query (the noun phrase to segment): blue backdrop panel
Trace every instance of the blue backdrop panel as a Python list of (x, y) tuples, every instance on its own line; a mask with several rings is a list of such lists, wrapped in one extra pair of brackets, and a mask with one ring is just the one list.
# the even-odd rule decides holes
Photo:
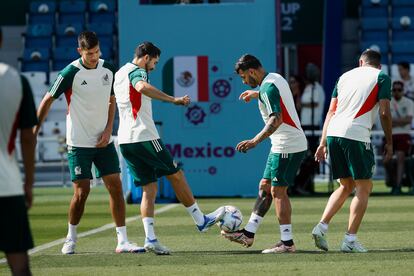
[[(209, 102), (195, 102), (188, 108), (175, 106), (153, 100), (153, 115), (155, 120), (163, 123), (161, 137), (176, 159), (182, 165), (192, 190), (196, 196), (256, 196), (258, 183), (261, 177), (270, 147), (270, 142), (266, 141), (247, 154), (236, 153), (234, 148), (239, 141), (251, 138), (262, 129), (264, 125), (255, 102), (244, 104), (238, 100), (238, 94), (249, 88), (241, 83), (240, 79), (234, 72), (234, 64), (242, 54), (251, 53), (257, 56), (268, 71), (274, 72), (276, 67), (275, 22), (275, 5), (273, 0), (263, 0), (248, 3), (181, 5), (139, 5), (138, 1), (119, 1), (119, 25), (120, 59), (121, 65), (132, 60), (135, 48), (141, 41), (153, 41), (162, 51), (161, 58), (156, 70), (150, 74), (151, 83), (159, 88), (164, 87), (162, 74), (170, 74), (169, 70), (164, 70), (164, 66), (176, 56), (208, 56), (209, 94)], [(164, 91), (172, 94), (174, 91)]]

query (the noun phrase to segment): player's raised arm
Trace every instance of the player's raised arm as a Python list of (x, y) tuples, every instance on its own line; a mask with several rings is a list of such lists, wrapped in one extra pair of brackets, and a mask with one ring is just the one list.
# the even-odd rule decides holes
[(190, 103), (190, 99), (187, 95), (183, 97), (174, 97), (167, 94), (158, 89), (147, 82), (143, 81), (140, 81), (136, 83), (135, 88), (138, 92), (143, 94), (151, 98), (171, 103), (178, 105), (182, 105), (186, 106)]

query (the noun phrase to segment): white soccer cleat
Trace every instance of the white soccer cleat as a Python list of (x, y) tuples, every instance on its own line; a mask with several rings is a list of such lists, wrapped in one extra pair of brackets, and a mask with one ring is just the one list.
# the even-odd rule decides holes
[(204, 215), (204, 221), (203, 225), (197, 225), (198, 230), (201, 232), (206, 232), (211, 226), (215, 224), (220, 220), (222, 219), (225, 214), (225, 210), (226, 211), (224, 206), (220, 207), (213, 212), (210, 213), (206, 215)]
[(313, 228), (312, 233), (312, 234), (315, 244), (315, 246), (320, 249), (326, 251), (328, 251), (328, 244), (326, 238), (326, 233), (323, 232), (319, 227), (319, 225), (317, 225)]
[(146, 251), (154, 252), (157, 255), (170, 255), (170, 250), (166, 247), (159, 243), (157, 239), (151, 240), (147, 238), (146, 237), (144, 247)]
[(254, 237), (252, 238), (247, 237), (244, 233), (244, 229), (233, 232), (226, 232), (223, 230), (221, 231), (221, 235), (225, 238), (233, 242), (239, 243), (240, 244), (247, 248), (252, 246), (254, 242)]
[(75, 253), (76, 244), (76, 241), (73, 240), (68, 238), (69, 239), (66, 239), (63, 246), (61, 250), (62, 254), (68, 254), (66, 255), (73, 254)]
[(294, 244), (291, 246), (284, 245), (282, 241), (278, 241), (273, 247), (266, 249), (265, 249), (260, 253), (265, 254), (275, 254), (290, 253), (294, 253), (296, 250), (296, 248)]
[(145, 253), (146, 251), (144, 247), (141, 247), (134, 243), (127, 241), (128, 242), (123, 242), (118, 244), (115, 251), (117, 253)]
[(363, 247), (358, 240), (352, 241), (354, 242), (349, 242), (345, 240), (343, 240), (342, 245), (341, 243), (340, 249), (342, 252), (349, 253), (365, 253), (369, 251)]

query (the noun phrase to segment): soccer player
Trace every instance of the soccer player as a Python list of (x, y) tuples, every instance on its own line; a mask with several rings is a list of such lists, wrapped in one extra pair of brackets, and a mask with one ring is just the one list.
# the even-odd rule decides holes
[(171, 155), (160, 138), (153, 120), (151, 100), (155, 99), (179, 105), (187, 106), (190, 102), (189, 96), (179, 97), (169, 96), (150, 84), (148, 75), (157, 65), (161, 53), (160, 49), (150, 42), (144, 42), (137, 47), (133, 61), (125, 65), (116, 73), (114, 87), (116, 99), (119, 111), (120, 123), (118, 131), (118, 141), (122, 154), (126, 161), (130, 171), (134, 178), (135, 185), (142, 186), (141, 214), (145, 232), (145, 249), (161, 255), (170, 254), (170, 250), (157, 240), (154, 230), (154, 207), (157, 191), (157, 178), (164, 176), (170, 181), (179, 201), (185, 206), (188, 212), (193, 218), (199, 231), (203, 232), (223, 217), (225, 209), (222, 207), (207, 215), (203, 214), (198, 206), (188, 185), (183, 172), (178, 168)]
[(393, 155), (392, 130), (392, 122), (390, 110), (391, 88), (391, 79), (380, 70), (381, 55), (377, 52), (369, 49), (360, 54), (359, 67), (346, 72), (339, 78), (333, 91), (330, 106), (325, 121), (320, 144), (315, 154), (315, 159), (320, 162), (326, 159), (329, 152), (333, 178), (339, 180), (340, 185), (330, 197), (323, 213), (321, 220), (314, 228), (312, 232), (316, 247), (328, 252), (328, 245), (326, 238), (329, 223), (335, 214), (339, 211), (350, 194), (355, 191), (354, 197), (351, 203), (348, 226), (340, 250), (344, 252), (368, 252), (358, 240), (356, 235), (366, 210), (370, 193), (373, 185), (371, 179), (375, 166), (374, 155), (370, 138), (372, 125), (375, 121), (376, 114), (379, 110), (381, 124), (384, 131), (386, 143), (384, 147), (384, 161), (387, 162)]
[[(37, 123), (36, 110), (31, 89), (27, 80), (23, 77), (12, 67), (4, 63), (0, 63), (0, 102), (3, 103), (0, 112), (0, 214), (2, 225), (0, 229), (0, 250), (5, 253), (9, 266), (13, 275), (31, 275), (27, 251), (33, 247), (33, 242), (28, 217), (27, 210), (31, 207), (33, 198), (32, 193), (32, 188), (34, 180), (34, 161), (36, 138), (32, 131), (32, 127)], [(17, 129), (20, 129), (20, 139), (25, 175), (23, 184), (21, 177), (18, 164), (15, 157), (15, 140), (17, 133)], [(0, 28), (0, 45), (2, 41), (2, 32)]]
[[(74, 194), (70, 204), (69, 213), (68, 232), (66, 240), (61, 251), (65, 254), (74, 254), (77, 240), (77, 227), (83, 214), (86, 200), (90, 191), (91, 167), (95, 163), (97, 176), (102, 178), (110, 195), (110, 206), (113, 218), (115, 222), (118, 241), (116, 253), (133, 252), (145, 252), (145, 250), (128, 241), (125, 223), (125, 204), (122, 189), (118, 156), (111, 135), (116, 107), (113, 91), (113, 84), (115, 69), (113, 65), (99, 58), (100, 54), (99, 40), (94, 32), (84, 31), (78, 37), (78, 51), (80, 58), (72, 62), (61, 71), (57, 78), (44, 97), (39, 107), (38, 113), (39, 123), (43, 122), (54, 100), (64, 93), (68, 104), (68, 111), (66, 119), (66, 140), (68, 147), (68, 163), (74, 190)], [(35, 133), (39, 132), (40, 124), (35, 129)]]
[(287, 81), (277, 73), (267, 73), (258, 59), (252, 55), (246, 54), (239, 59), (235, 66), (235, 70), (244, 83), (254, 88), (260, 86), (259, 91), (247, 90), (240, 95), (240, 99), (248, 102), (252, 99), (258, 99), (259, 109), (266, 126), (252, 139), (240, 142), (235, 148), (239, 151), (245, 153), (270, 136), (272, 146), (268, 158), (262, 179), (259, 184), (259, 194), (248, 222), (244, 229), (231, 233), (222, 232), (223, 237), (239, 243), (249, 248), (253, 243), (255, 234), (272, 202), (272, 198), (275, 203), (276, 215), (280, 225), (281, 240), (272, 247), (261, 252), (264, 253), (278, 253), (295, 252), (296, 248), (293, 241), (291, 221), (291, 206), (287, 191), (288, 186), (293, 184), (294, 178), (307, 150), (307, 141), (300, 124), (292, 94)]

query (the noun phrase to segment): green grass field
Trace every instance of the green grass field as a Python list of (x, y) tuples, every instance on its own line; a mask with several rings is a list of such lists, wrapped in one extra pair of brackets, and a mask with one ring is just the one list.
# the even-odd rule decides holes
[[(70, 256), (60, 255), (61, 244), (49, 248), (31, 255), (31, 267), (34, 275), (151, 275), (231, 275), (240, 274), (271, 275), (282, 274), (305, 275), (348, 275), (353, 274), (412, 275), (414, 270), (414, 196), (393, 197), (389, 196), (373, 196), (370, 200), (369, 208), (359, 233), (360, 241), (371, 251), (366, 254), (345, 254), (337, 251), (346, 227), (349, 201), (331, 223), (328, 238), (331, 250), (328, 254), (314, 248), (310, 233), (314, 225), (319, 220), (328, 196), (308, 198), (292, 198), (294, 237), (298, 252), (294, 254), (274, 255), (263, 255), (259, 252), (279, 240), (279, 228), (272, 208), (267, 215), (256, 237), (256, 241), (252, 248), (246, 249), (237, 244), (229, 242), (219, 236), (219, 229), (214, 227), (204, 234), (198, 233), (191, 219), (181, 205), (160, 214), (156, 217), (156, 230), (159, 239), (173, 251), (172, 256), (157, 256), (149, 253), (141, 254), (115, 254), (116, 239), (114, 228), (78, 240), (77, 254)], [(31, 224), (36, 246), (62, 238), (66, 235), (67, 210), (72, 191), (70, 188), (40, 188), (35, 190), (35, 203), (30, 213)], [(107, 202), (108, 196), (102, 187), (92, 189), (87, 205), (85, 214), (78, 229), (80, 233), (112, 222)], [(254, 199), (201, 199), (198, 204), (206, 213), (221, 205), (231, 204), (239, 207), (247, 222)], [(129, 239), (142, 245), (144, 237), (142, 223), (139, 219), (127, 224)], [(127, 217), (137, 215), (138, 205), (127, 205)], [(8, 267), (4, 264), (0, 264), (0, 275), (9, 275)], [(165, 205), (156, 205), (159, 209)]]

